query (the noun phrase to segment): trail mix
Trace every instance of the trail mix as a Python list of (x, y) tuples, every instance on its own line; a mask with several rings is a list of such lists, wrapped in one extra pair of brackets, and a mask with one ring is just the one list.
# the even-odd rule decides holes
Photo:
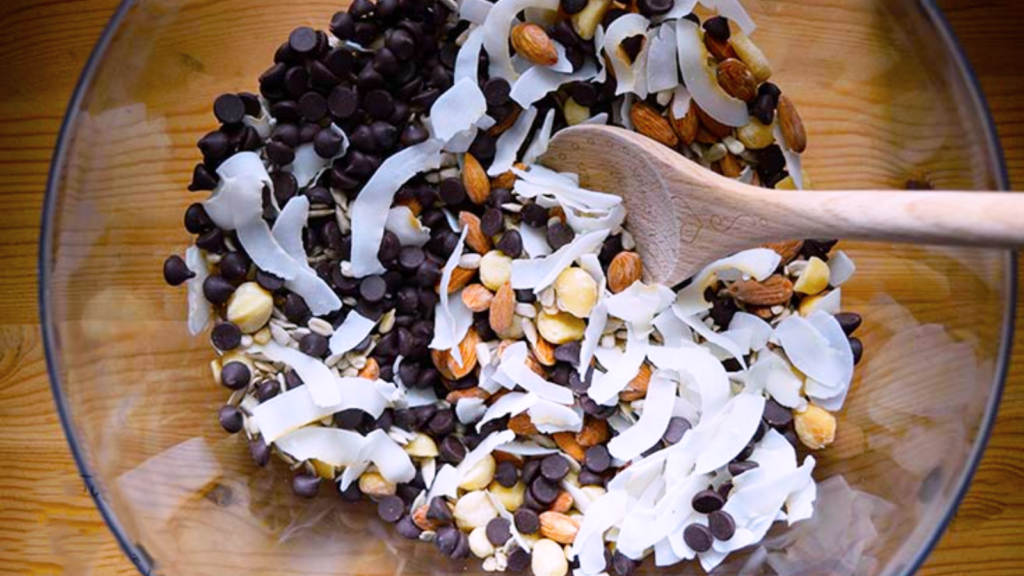
[(648, 555), (658, 567), (696, 558), (709, 572), (735, 550), (757, 544), (776, 521), (796, 522), (813, 515), (815, 459), (805, 452), (829, 446), (863, 346), (853, 334), (862, 319), (841, 309), (841, 285), (855, 272), (853, 262), (830, 241), (791, 241), (755, 248), (711, 264), (679, 291), (644, 281), (643, 262), (628, 231), (620, 196), (583, 188), (575, 175), (552, 172), (539, 164), (553, 133), (569, 125), (600, 122), (634, 129), (725, 176), (770, 188), (805, 188), (810, 184), (799, 163), (807, 137), (793, 103), (770, 81), (771, 65), (750, 38), (755, 25), (735, 0), (704, 0), (701, 20), (688, 0), (460, 0), (357, 0), (330, 20), (330, 32), (295, 28), (259, 80), (260, 94), (221, 94), (212, 107), (221, 127), (203, 137), (189, 190), (213, 193), (187, 208), (183, 222), (196, 243), (163, 264), (167, 283), (187, 286), (190, 331), (197, 336), (211, 326), (213, 379), (231, 391), (218, 419), (228, 433), (244, 432), (258, 466), (276, 456), (292, 466), (294, 493), (311, 498), (326, 484), (336, 484), (345, 500), (371, 499), (402, 537), (429, 541), (450, 558), (480, 557), (486, 571), (531, 570), (536, 576), (631, 574)]

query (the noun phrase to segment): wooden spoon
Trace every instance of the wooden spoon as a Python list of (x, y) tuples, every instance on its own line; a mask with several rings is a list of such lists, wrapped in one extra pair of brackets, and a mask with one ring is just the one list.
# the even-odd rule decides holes
[(690, 277), (714, 260), (769, 242), (808, 238), (838, 238), (949, 245), (1012, 247), (1024, 245), (1024, 195), (997, 192), (899, 191), (810, 191), (776, 190), (755, 187), (718, 175), (665, 146), (638, 133), (608, 126), (582, 125), (557, 132), (541, 162), (556, 171), (578, 173), (583, 187), (622, 195), (635, 241), (651, 279), (672, 286)]

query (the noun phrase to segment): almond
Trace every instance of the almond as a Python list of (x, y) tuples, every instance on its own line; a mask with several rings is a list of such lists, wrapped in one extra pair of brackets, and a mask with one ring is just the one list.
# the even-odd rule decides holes
[(522, 23), (515, 26), (511, 33), (511, 41), (514, 49), (520, 56), (532, 63), (543, 66), (552, 66), (558, 61), (558, 54), (553, 41), (541, 27), (532, 23)]
[(465, 287), (461, 295), (463, 303), (474, 313), (481, 312), (489, 309), (494, 296), (490, 290), (481, 284), (475, 283)]
[(793, 283), (784, 276), (777, 274), (771, 276), (761, 283), (753, 279), (737, 281), (730, 285), (728, 290), (735, 299), (743, 303), (758, 306), (771, 306), (788, 303), (792, 297), (794, 290)]
[(548, 376), (544, 367), (537, 359), (532, 352), (527, 355), (524, 362), (530, 370), (539, 376), (546, 379)]
[(789, 240), (764, 244), (763, 247), (774, 251), (781, 256), (781, 265), (789, 264), (801, 251), (804, 242), (801, 240)]
[(417, 527), (424, 531), (433, 531), (440, 527), (440, 525), (431, 520), (427, 517), (427, 512), (429, 508), (429, 504), (423, 504), (414, 511), (412, 515), (412, 521)]
[(570, 517), (563, 513), (551, 511), (540, 513), (540, 535), (561, 544), (572, 544), (579, 530), (580, 525), (578, 521)]
[(630, 112), (630, 117), (637, 131), (644, 135), (670, 147), (674, 147), (678, 145), (679, 140), (668, 119), (661, 115), (657, 110), (643, 102), (636, 102)]
[(512, 189), (516, 180), (515, 174), (511, 171), (506, 171), (491, 180), (491, 189)]
[(456, 404), (460, 399), (474, 398), (486, 400), (490, 397), (490, 394), (484, 389), (477, 387), (473, 387), (467, 389), (450, 391), (446, 396), (445, 399), (449, 404)]
[(558, 432), (551, 434), (552, 438), (556, 443), (560, 449), (579, 462), (584, 461), (585, 450), (576, 439), (572, 432)]
[(641, 280), (643, 271), (642, 260), (640, 256), (636, 252), (624, 251), (616, 255), (611, 262), (608, 269), (608, 287), (614, 293), (618, 293), (623, 291), (637, 281)]
[(722, 175), (731, 178), (738, 178), (742, 171), (740, 164), (737, 158), (729, 152), (718, 164)]
[(716, 39), (709, 34), (704, 34), (704, 40), (705, 46), (710, 54), (716, 59), (720, 61), (726, 60), (732, 58), (737, 58), (737, 54), (729, 42)]
[(417, 216), (421, 214), (422, 210), (422, 205), (418, 199), (414, 197), (408, 197), (410, 198), (396, 199), (395, 204), (404, 206), (408, 207), (413, 214)]
[(695, 141), (702, 144), (712, 145), (718, 143), (720, 140), (720, 138), (716, 136), (708, 130), (703, 126), (699, 126)]
[(780, 129), (788, 148), (797, 153), (802, 153), (806, 150), (807, 138), (804, 126), (801, 118), (791, 100), (784, 95), (779, 97), (777, 110)]
[(481, 221), (479, 217), (472, 213), (467, 211), (463, 211), (459, 213), (459, 223), (466, 227), (467, 231), (465, 243), (470, 249), (479, 254), (485, 254), (490, 251), (492, 247), (492, 240), (482, 232)]
[(535, 344), (532, 344), (532, 351), (538, 362), (544, 366), (550, 367), (555, 365), (554, 351), (555, 347), (545, 339), (538, 337)]
[(748, 67), (741, 61), (735, 58), (729, 58), (719, 63), (716, 70), (717, 81), (721, 87), (727, 94), (745, 102), (752, 102), (758, 96), (758, 88), (756, 79)]
[(525, 436), (539, 433), (527, 413), (522, 413), (510, 418), (508, 425), (508, 429), (519, 435), (523, 435)]
[(498, 401), (502, 397), (511, 392), (509, 389), (501, 388), (489, 396), (486, 400), (486, 405), (491, 405)]
[(485, 170), (477, 159), (471, 153), (466, 153), (464, 157), (464, 161), (462, 173), (462, 180), (469, 198), (474, 204), (481, 205), (485, 203), (490, 195), (490, 180)]
[[(476, 275), (476, 270), (456, 267), (451, 276), (447, 292), (451, 294), (465, 287)], [(440, 292), (440, 279), (435, 286), (435, 292)]]
[(493, 297), (489, 310), (489, 322), (492, 329), (498, 336), (504, 338), (508, 335), (513, 334), (515, 318), (514, 316), (515, 300), (515, 295), (510, 283), (506, 281)]
[(583, 426), (580, 432), (576, 433), (575, 439), (581, 447), (586, 448), (605, 443), (610, 438), (610, 434), (607, 421), (595, 418), (589, 416), (585, 416)]
[(689, 107), (685, 115), (681, 118), (672, 118), (672, 125), (676, 133), (683, 144), (690, 145), (696, 139), (699, 127), (699, 119), (696, 112), (696, 104), (691, 100)]
[(646, 395), (652, 373), (650, 368), (645, 362), (640, 368), (637, 375), (627, 384), (627, 386), (619, 395), (620, 400), (628, 402), (640, 399), (646, 397)]
[(450, 350), (431, 350), (432, 361), (443, 377), (449, 380), (458, 380), (470, 374), (477, 365), (476, 345), (481, 341), (474, 328), (470, 328), (466, 336), (459, 345), (460, 354), (463, 361), (461, 366), (457, 363)]
[(771, 306), (751, 306), (746, 307), (747, 312), (752, 314), (763, 320), (768, 321), (774, 318), (775, 314), (771, 310)]
[(572, 495), (565, 491), (561, 491), (551, 506), (551, 511), (564, 514), (570, 511), (574, 503)]
[(518, 468), (522, 467), (524, 463), (523, 457), (516, 455), (507, 453), (500, 450), (495, 450), (492, 454), (495, 460), (496, 464), (507, 461), (511, 463)]
[(511, 112), (504, 119), (487, 130), (487, 134), (491, 136), (499, 136), (514, 125), (523, 109), (516, 105), (512, 105), (514, 106)]
[(732, 128), (719, 122), (702, 110), (698, 105), (694, 104), (701, 126), (705, 128), (710, 134), (716, 138), (716, 142), (728, 135), (732, 133)]
[(380, 370), (379, 365), (376, 359), (372, 357), (367, 358), (365, 366), (358, 372), (358, 377), (376, 381), (380, 375)]

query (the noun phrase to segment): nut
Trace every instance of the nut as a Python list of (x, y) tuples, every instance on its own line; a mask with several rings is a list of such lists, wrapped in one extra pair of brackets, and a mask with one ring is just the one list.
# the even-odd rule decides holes
[[(458, 267), (455, 267), (450, 278), (447, 293), (451, 294), (466, 286), (474, 277), (476, 274), (476, 270)], [(435, 291), (440, 291), (440, 280), (435, 287)]]
[(480, 284), (471, 284), (466, 286), (461, 295), (463, 303), (473, 312), (482, 312), (489, 309), (494, 295), (489, 289)]
[(797, 153), (801, 153), (805, 151), (807, 143), (807, 137), (805, 129), (800, 116), (791, 100), (784, 95), (779, 97), (777, 113), (778, 111), (778, 119), (781, 132), (788, 148)]
[(814, 404), (809, 404), (804, 410), (794, 414), (794, 424), (796, 433), (801, 442), (807, 447), (813, 450), (823, 449), (835, 441), (836, 419), (832, 414)]
[(486, 172), (478, 160), (470, 153), (466, 153), (464, 157), (464, 161), (462, 173), (462, 180), (468, 196), (471, 201), (475, 204), (480, 205), (484, 204), (490, 196), (490, 180)]
[(484, 400), (490, 399), (490, 394), (485, 390), (479, 387), (474, 387), (466, 389), (450, 391), (446, 396), (445, 399), (449, 404), (456, 404), (459, 400), (469, 398), (476, 398)]
[(492, 519), (498, 515), (486, 492), (482, 490), (474, 489), (465, 494), (456, 501), (453, 514), (457, 526), (463, 530), (470, 530), (479, 526), (485, 526)]
[(830, 269), (826, 263), (817, 257), (812, 257), (804, 268), (793, 287), (796, 292), (809, 295), (813, 295), (818, 293), (825, 289), (828, 285), (830, 273)]
[(542, 338), (537, 338), (535, 342), (530, 344), (533, 354), (541, 365), (549, 367), (554, 366), (556, 362), (554, 355), (554, 346)]
[(254, 342), (258, 344), (263, 345), (267, 344), (272, 339), (272, 335), (270, 330), (268, 327), (264, 327), (253, 334), (253, 338)]
[(729, 178), (738, 178), (742, 172), (741, 166), (737, 158), (732, 153), (727, 153), (718, 163), (721, 174)]
[(491, 179), (491, 189), (510, 189), (514, 186), (516, 179), (515, 175), (511, 170), (502, 173)]
[(770, 306), (788, 303), (792, 297), (794, 289), (793, 283), (783, 275), (775, 274), (760, 282), (754, 279), (736, 281), (728, 287), (728, 291), (736, 300), (746, 304), (758, 306)]
[(590, 109), (577, 103), (574, 99), (568, 98), (563, 107), (563, 111), (567, 124), (570, 126), (582, 123), (591, 117)]
[(568, 571), (568, 562), (564, 551), (561, 545), (555, 541), (550, 539), (542, 538), (533, 545), (531, 561), (531, 569), (533, 576), (565, 576)]
[(419, 200), (415, 197), (411, 197), (407, 198), (395, 199), (395, 206), (406, 206), (415, 216), (419, 216), (421, 214), (423, 207)]
[(575, 438), (578, 444), (583, 448), (588, 448), (605, 442), (610, 439), (610, 434), (607, 421), (595, 418), (589, 416), (585, 416), (583, 426), (580, 432), (576, 433)]
[(781, 265), (787, 264), (795, 258), (799, 253), (803, 246), (803, 240), (789, 240), (764, 244), (763, 247), (771, 249), (781, 256)]
[(574, 503), (574, 499), (570, 493), (566, 491), (561, 491), (551, 506), (551, 511), (564, 514), (571, 510)]
[(539, 433), (536, 427), (535, 427), (527, 413), (521, 413), (509, 419), (508, 428), (518, 435), (526, 436)]
[(716, 143), (732, 133), (732, 127), (726, 125), (719, 122), (694, 103), (694, 105), (701, 127), (705, 128), (713, 139), (712, 143)]
[(467, 490), (479, 490), (485, 488), (492, 482), (496, 468), (496, 462), (492, 455), (488, 454), (471, 467), (464, 475), (458, 487)]
[(396, 493), (397, 486), (393, 483), (386, 480), (377, 472), (373, 471), (369, 471), (363, 473), (359, 478), (358, 485), (362, 493), (372, 497), (381, 497), (393, 495)]
[(526, 356), (525, 363), (528, 368), (532, 371), (539, 376), (546, 379), (547, 375), (543, 365), (538, 361), (532, 353), (531, 353)]
[(691, 100), (687, 111), (682, 118), (671, 118), (673, 128), (683, 144), (688, 146), (693, 143), (697, 136), (699, 125), (699, 119), (697, 115), (695, 103)]
[(357, 374), (358, 377), (370, 380), (377, 380), (380, 375), (380, 370), (379, 365), (376, 359), (372, 357), (366, 358), (366, 364)]
[(468, 375), (477, 366), (477, 358), (476, 347), (480, 340), (479, 336), (474, 328), (470, 328), (463, 340), (459, 345), (460, 354), (463, 361), (461, 367), (456, 361), (450, 350), (431, 350), (431, 356), (433, 363), (443, 377), (449, 380), (458, 380)]
[(750, 305), (752, 306), (747, 306), (747, 311), (752, 314), (763, 320), (768, 321), (772, 320), (776, 315), (771, 311), (772, 306), (754, 306)]
[(484, 254), (480, 262), (479, 271), (481, 282), (489, 289), (493, 291), (497, 291), (510, 280), (512, 268), (512, 259), (499, 250), (492, 250)]
[(514, 311), (515, 305), (515, 295), (510, 282), (504, 282), (497, 291), (492, 300), (489, 310), (489, 322), (492, 329), (499, 337), (514, 339), (514, 327), (519, 326), (515, 319)]
[(559, 345), (582, 339), (586, 325), (584, 321), (568, 313), (562, 312), (553, 314), (543, 311), (538, 314), (536, 321), (537, 329), (541, 336), (552, 344)]
[(464, 211), (459, 213), (459, 222), (466, 227), (467, 231), (466, 236), (465, 243), (470, 249), (479, 254), (485, 254), (492, 249), (492, 240), (482, 232), (481, 221), (479, 217), (469, 212)]
[(759, 150), (765, 148), (774, 143), (774, 137), (771, 126), (761, 123), (758, 119), (751, 117), (749, 123), (737, 129), (736, 134), (737, 138), (742, 142), (747, 149), (754, 150)]
[(440, 525), (431, 520), (426, 516), (429, 509), (429, 504), (423, 504), (412, 513), (412, 520), (414, 524), (422, 530), (427, 531), (433, 531), (440, 527)]
[(704, 34), (704, 41), (707, 51), (716, 59), (720, 61), (726, 60), (732, 58), (737, 58), (736, 52), (727, 40), (722, 42), (708, 34)]
[(643, 102), (636, 102), (630, 112), (630, 117), (637, 131), (644, 135), (670, 147), (674, 147), (678, 145), (679, 140), (668, 119), (661, 115), (657, 110)]
[(582, 10), (571, 17), (571, 22), (576, 32), (583, 40), (587, 41), (592, 40), (596, 31), (597, 27), (602, 21), (605, 15), (613, 4), (612, 0), (588, 0), (587, 5)]
[(730, 42), (738, 58), (744, 62), (750, 69), (758, 83), (762, 83), (766, 81), (770, 78), (772, 71), (767, 59), (759, 47), (750, 40), (750, 38), (743, 33), (738, 31), (731, 34), (730, 38)]
[(511, 42), (517, 54), (532, 63), (543, 66), (552, 66), (558, 61), (558, 54), (552, 40), (541, 26), (531, 23), (522, 23), (515, 26), (511, 33)]
[(587, 318), (598, 299), (598, 286), (596, 280), (586, 271), (577, 267), (568, 267), (559, 274), (554, 283), (556, 298), (556, 303), (559, 309), (580, 318)]
[(583, 461), (585, 454), (585, 450), (579, 443), (572, 432), (558, 432), (552, 434), (552, 438), (561, 450), (579, 462)]
[(472, 553), (479, 558), (486, 558), (492, 555), (496, 550), (487, 537), (485, 526), (478, 526), (471, 531), (468, 537), (469, 547)]
[(612, 259), (609, 265), (608, 272), (608, 288), (614, 293), (618, 293), (623, 291), (636, 282), (641, 280), (643, 272), (643, 266), (641, 257), (635, 252), (621, 252)]
[(628, 383), (626, 388), (618, 395), (621, 401), (631, 402), (646, 397), (647, 391), (652, 374), (649, 364), (643, 363), (640, 368), (637, 375)]
[(828, 294), (827, 292), (822, 292), (812, 296), (805, 296), (800, 302), (798, 309), (798, 313), (802, 316), (806, 317), (812, 314), (820, 308), (820, 304)]
[(513, 512), (519, 509), (523, 504), (525, 496), (525, 483), (518, 482), (509, 488), (502, 486), (496, 482), (492, 482), (487, 490), (496, 497), (509, 512)]
[(438, 456), (438, 449), (434, 440), (428, 435), (421, 433), (417, 433), (415, 437), (407, 444), (403, 448), (408, 455), (415, 458), (430, 458)]
[(731, 96), (748, 103), (754, 101), (758, 94), (758, 83), (750, 69), (741, 60), (730, 58), (719, 63), (716, 70), (717, 81), (723, 90)]
[(274, 307), (273, 298), (270, 293), (255, 282), (245, 282), (238, 287), (227, 302), (226, 316), (227, 320), (237, 325), (243, 333), (251, 334), (261, 329), (269, 320)]
[(523, 109), (517, 106), (512, 108), (512, 111), (504, 119), (487, 130), (487, 134), (495, 137), (500, 135), (513, 126), (518, 118)]
[(544, 537), (552, 540), (561, 544), (572, 544), (579, 530), (580, 525), (578, 521), (561, 512), (549, 511), (539, 514), (540, 524), (540, 534)]

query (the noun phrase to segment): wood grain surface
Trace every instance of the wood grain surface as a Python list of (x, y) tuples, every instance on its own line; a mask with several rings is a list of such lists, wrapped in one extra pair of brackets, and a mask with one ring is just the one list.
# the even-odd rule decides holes
[[(100, 518), (70, 456), (51, 398), (39, 328), (36, 301), (36, 262), (41, 202), (51, 155), (65, 107), (83, 63), (116, 4), (115, 0), (5, 0), (0, 6), (0, 108), (0, 320), (0, 500), (0, 575), (137, 575)], [(929, 576), (971, 574), (982, 576), (1009, 576), (1024, 573), (1024, 456), (1020, 449), (1024, 442), (1024, 345), (1018, 337), (1011, 372), (996, 427), (980, 469), (958, 515), (921, 573)], [(1024, 15), (1018, 0), (940, 0), (982, 83), (1004, 146), (1013, 188), (1024, 189), (1024, 101), (1019, 92), (1024, 83)], [(1024, 307), (1017, 308), (1017, 326), (1024, 326)]]

